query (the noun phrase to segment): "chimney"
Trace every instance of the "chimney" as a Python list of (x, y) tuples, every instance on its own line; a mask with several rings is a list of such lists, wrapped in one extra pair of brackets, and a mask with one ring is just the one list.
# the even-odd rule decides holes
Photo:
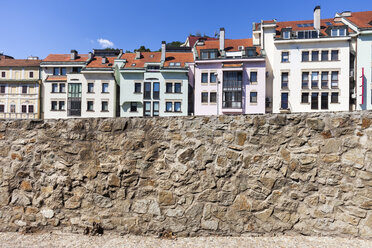
[(320, 30), (320, 10), (321, 12), (320, 6), (316, 6), (314, 9), (314, 21), (313, 25), (316, 30)]
[(142, 52), (138, 51), (137, 50), (135, 59), (140, 59), (141, 57), (141, 53)]
[(104, 55), (102, 58), (102, 64), (106, 64), (107, 63), (107, 59)]
[(71, 55), (70, 59), (73, 60), (75, 60), (77, 58), (78, 52), (75, 50), (71, 50)]
[(224, 51), (225, 45), (225, 30), (224, 28), (220, 28), (219, 43), (220, 41), (220, 51)]
[(91, 61), (93, 58), (93, 53), (91, 52), (89, 52), (88, 57), (88, 61)]
[(166, 42), (164, 41), (162, 41), (161, 52), (161, 61), (164, 62), (166, 57)]

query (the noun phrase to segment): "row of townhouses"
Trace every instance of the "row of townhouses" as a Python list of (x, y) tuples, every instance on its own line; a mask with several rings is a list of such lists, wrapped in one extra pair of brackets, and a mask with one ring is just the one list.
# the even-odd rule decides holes
[(67, 54), (51, 54), (42, 60), (32, 56), (22, 61), (0, 53), (0, 118), (20, 119), (51, 118), (165, 116), (244, 114), (284, 113), (368, 110), (372, 110), (372, 11), (336, 13), (335, 17), (328, 19), (321, 19), (321, 10), (318, 5), (314, 10), (312, 20), (279, 22), (276, 19), (252, 24), (252, 38), (242, 39), (226, 39), (225, 28), (220, 28), (219, 38), (189, 36), (181, 47), (168, 47), (164, 41), (159, 52), (145, 52), (125, 53), (120, 49), (95, 49), (87, 54), (80, 54), (74, 50)]

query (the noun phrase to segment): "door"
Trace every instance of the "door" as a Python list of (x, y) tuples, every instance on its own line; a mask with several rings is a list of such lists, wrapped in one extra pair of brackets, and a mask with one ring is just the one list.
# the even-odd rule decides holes
[(68, 86), (68, 116), (81, 116), (81, 83), (69, 83)]

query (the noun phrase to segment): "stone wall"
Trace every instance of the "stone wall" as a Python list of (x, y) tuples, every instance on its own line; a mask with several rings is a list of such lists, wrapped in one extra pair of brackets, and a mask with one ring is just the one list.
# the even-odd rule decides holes
[(104, 229), (124, 233), (151, 235), (170, 231), (179, 236), (212, 235), (238, 235), (244, 233), (255, 235), (272, 235), (278, 233), (314, 235), (329, 235), (371, 237), (372, 230), (372, 112), (358, 113), (208, 117), (58, 120), (42, 121), (0, 121), (0, 231), (59, 229), (81, 231), (94, 222), (100, 223)]

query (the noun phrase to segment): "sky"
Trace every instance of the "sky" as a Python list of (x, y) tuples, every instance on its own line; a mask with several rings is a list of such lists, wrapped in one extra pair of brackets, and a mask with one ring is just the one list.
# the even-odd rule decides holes
[(0, 52), (21, 59), (30, 56), (38, 56), (42, 59), (51, 54), (69, 53), (72, 48), (81, 53), (87, 53), (93, 49), (109, 47), (132, 51), (142, 45), (157, 51), (161, 46), (161, 42), (185, 41), (189, 34), (201, 33), (212, 36), (223, 26), (226, 31), (226, 38), (235, 39), (252, 37), (252, 22), (276, 19), (280, 21), (303, 20), (311, 20), (313, 16), (313, 10), (316, 5), (321, 5), (321, 18), (333, 18), (336, 12), (348, 11), (363, 11), (372, 10), (371, 0), (272, 0), (261, 1), (253, 0), (230, 0), (226, 1), (218, 0), (189, 0), (185, 1), (169, 0), (159, 0), (155, 1), (141, 0), (130, 1), (122, 0), (65, 0), (61, 1), (51, 0), (0, 0), (1, 5), (0, 14)]

